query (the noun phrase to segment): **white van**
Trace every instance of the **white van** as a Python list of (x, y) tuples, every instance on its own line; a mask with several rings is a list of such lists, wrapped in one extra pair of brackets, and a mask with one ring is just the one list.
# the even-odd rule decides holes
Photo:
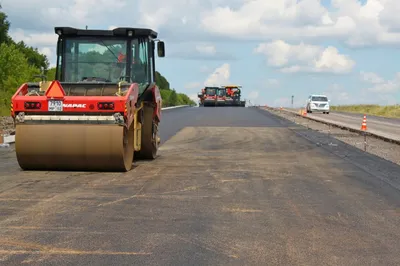
[(310, 95), (307, 101), (307, 107), (306, 105), (307, 113), (318, 112), (322, 112), (325, 114), (329, 114), (330, 110), (329, 101), (330, 103), (330, 101), (327, 96), (323, 95)]

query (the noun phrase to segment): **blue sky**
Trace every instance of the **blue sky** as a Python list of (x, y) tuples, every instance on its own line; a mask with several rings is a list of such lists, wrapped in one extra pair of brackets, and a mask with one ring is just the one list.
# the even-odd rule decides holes
[(157, 59), (157, 69), (169, 80), (172, 87), (196, 99), (197, 92), (206, 85), (223, 85), (227, 83), (242, 84), (244, 96), (253, 103), (277, 106), (290, 104), (291, 95), (295, 95), (295, 106), (303, 106), (308, 95), (313, 93), (329, 95), (333, 104), (369, 103), (395, 104), (400, 102), (400, 75), (398, 71), (400, 35), (399, 0), (271, 0), (171, 0), (162, 2), (153, 0), (63, 0), (0, 0), (4, 10), (8, 15), (11, 22), (11, 35), (17, 40), (23, 40), (46, 54), (54, 65), (56, 36), (53, 32), (53, 26), (69, 26), (83, 28), (87, 25), (91, 28), (111, 28), (119, 26), (149, 27), (159, 32), (159, 38), (166, 42), (166, 58)]

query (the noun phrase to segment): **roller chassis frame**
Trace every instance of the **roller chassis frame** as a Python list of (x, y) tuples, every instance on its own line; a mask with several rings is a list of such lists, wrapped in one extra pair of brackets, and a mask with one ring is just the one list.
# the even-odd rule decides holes
[[(127, 89), (119, 96), (102, 96), (96, 97), (74, 96), (64, 96), (61, 98), (50, 99), (44, 95), (42, 96), (25, 96), (29, 88), (29, 84), (24, 83), (17, 91), (12, 98), (11, 111), (11, 115), (14, 120), (15, 125), (22, 123), (58, 123), (56, 122), (69, 123), (118, 124), (128, 127), (133, 123), (133, 118), (135, 111), (140, 111), (142, 108), (142, 104), (154, 109), (154, 117), (159, 123), (161, 120), (161, 109), (162, 101), (159, 89), (155, 83), (150, 85), (140, 96), (139, 93), (138, 84), (134, 83), (128, 83), (124, 84)], [(71, 107), (64, 107), (62, 112), (52, 112), (46, 111), (50, 100), (55, 100), (62, 101), (63, 105)], [(114, 102), (115, 106), (114, 111), (104, 110), (95, 110), (90, 107), (91, 105), (95, 106), (99, 102)], [(40, 103), (41, 108), (34, 111), (27, 110), (24, 106), (24, 102), (31, 102)], [(49, 85), (58, 84), (61, 88), (63, 83), (56, 80)], [(78, 109), (77, 106), (86, 106)], [(95, 84), (100, 86), (103, 84)], [(112, 85), (121, 86), (117, 84)]]

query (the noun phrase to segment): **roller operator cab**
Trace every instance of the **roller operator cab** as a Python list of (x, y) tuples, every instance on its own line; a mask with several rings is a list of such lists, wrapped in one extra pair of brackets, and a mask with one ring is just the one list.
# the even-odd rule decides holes
[(216, 106), (225, 106), (226, 94), (226, 89), (222, 87), (217, 89), (216, 102)]
[(134, 158), (155, 159), (160, 139), (158, 135), (158, 127), (161, 120), (161, 109), (162, 101), (159, 89), (155, 82), (155, 62), (156, 50), (159, 57), (165, 57), (164, 42), (157, 40), (157, 33), (150, 29), (132, 28), (116, 28), (112, 30), (86, 30), (67, 27), (56, 27), (54, 32), (58, 35), (56, 73), (55, 80), (23, 84), (12, 97), (11, 115), (13, 116), (16, 127), (16, 152), (18, 163), (23, 170), (81, 170), (104, 171), (130, 171)]
[(329, 114), (330, 110), (330, 104), (329, 106), (330, 101), (327, 96), (323, 95), (310, 95), (308, 98), (307, 103), (306, 110), (307, 108), (307, 113), (317, 112), (321, 112), (325, 114)]
[(217, 87), (205, 87), (204, 90), (204, 95), (203, 106), (216, 106), (217, 102), (217, 93), (219, 88)]

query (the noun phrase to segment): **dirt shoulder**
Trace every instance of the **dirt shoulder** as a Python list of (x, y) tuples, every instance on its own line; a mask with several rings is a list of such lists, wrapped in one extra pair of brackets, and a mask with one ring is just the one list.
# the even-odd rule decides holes
[[(341, 141), (357, 148), (364, 151), (364, 137), (357, 133), (352, 132), (342, 129), (334, 127), (330, 127), (325, 124), (304, 118), (300, 117), (295, 114), (283, 111), (268, 109), (271, 113), (300, 125), (304, 126), (315, 131), (328, 134), (331, 137), (337, 139)], [(384, 159), (400, 165), (400, 145), (395, 144), (387, 142), (383, 140), (372, 137), (367, 137), (367, 152), (380, 157)]]
[(0, 118), (0, 131), (1, 129), (3, 133), (1, 134), (7, 135), (11, 134), (15, 129), (12, 118), (9, 116), (6, 117), (2, 116)]

